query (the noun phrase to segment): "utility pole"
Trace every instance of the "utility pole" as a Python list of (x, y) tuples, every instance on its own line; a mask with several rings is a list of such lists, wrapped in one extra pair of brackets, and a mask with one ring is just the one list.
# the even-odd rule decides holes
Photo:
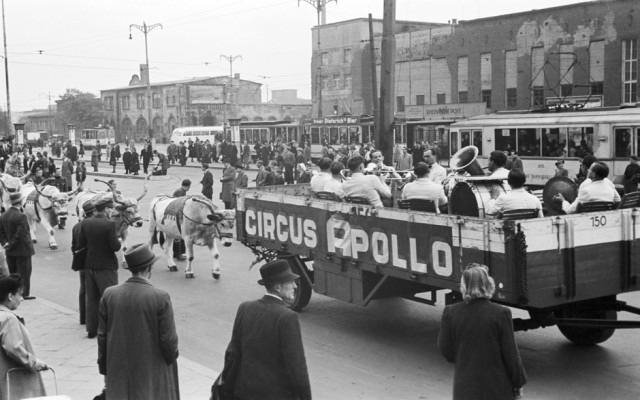
[(230, 65), (230, 78), (233, 78), (233, 70), (232, 66), (234, 61), (237, 59), (242, 59), (242, 57), (241, 55), (231, 56), (233, 55), (226, 56), (228, 55), (220, 55), (220, 58), (228, 61)]
[[(230, 68), (230, 78), (229, 83), (230, 89), (228, 92), (226, 89), (226, 84), (223, 90), (224, 108), (224, 119), (227, 123), (226, 107), (226, 103), (227, 93), (230, 97), (230, 103), (234, 109), (234, 115), (235, 113), (235, 107), (233, 107), (235, 105), (234, 101), (233, 75), (233, 70), (232, 66), (234, 61), (237, 59), (242, 59), (242, 55), (234, 55), (236, 56), (231, 55), (227, 56), (228, 55), (220, 55), (220, 58), (225, 60), (229, 62)], [(237, 100), (237, 95), (236, 98)]]
[(152, 25), (147, 25), (144, 21), (142, 26), (135, 24), (130, 24), (130, 32), (129, 39), (132, 40), (131, 28), (137, 29), (144, 34), (145, 42), (145, 55), (147, 75), (147, 86), (146, 91), (148, 115), (148, 135), (152, 142), (152, 147), (155, 148), (155, 144), (156, 140), (154, 136), (152, 121), (152, 100), (151, 96), (150, 73), (150, 69), (148, 55), (148, 47), (147, 34), (152, 30), (158, 27), (163, 28), (161, 24), (157, 23)]
[(316, 80), (318, 111), (318, 117), (322, 118), (323, 114), (322, 84), (322, 74), (321, 76), (322, 59), (320, 35), (320, 26), (326, 24), (326, 5), (328, 2), (335, 1), (337, 4), (337, 0), (302, 0), (298, 0), (298, 5), (300, 5), (300, 1), (304, 1), (311, 5), (316, 9), (317, 13), (317, 72), (315, 82)]
[(381, 49), (380, 106), (380, 120), (375, 133), (377, 145), (386, 160), (393, 160), (393, 132), (395, 85), (395, 38), (394, 34), (395, 22), (395, 0), (384, 0), (383, 35)]
[(3, 30), (4, 52), (5, 76), (6, 88), (7, 110), (7, 116), (8, 130), (6, 130), (6, 136), (9, 136), (13, 130), (13, 126), (11, 120), (11, 104), (10, 100), (9, 77), (8, 63), (7, 48), (7, 43), (6, 28), (4, 6), (4, 0), (2, 0), (2, 16)]
[(379, 124), (379, 100), (377, 90), (377, 82), (376, 61), (375, 46), (373, 34), (373, 25), (372, 14), (369, 14), (369, 37), (370, 53), (371, 73), (372, 95), (372, 112), (374, 119), (374, 125)]

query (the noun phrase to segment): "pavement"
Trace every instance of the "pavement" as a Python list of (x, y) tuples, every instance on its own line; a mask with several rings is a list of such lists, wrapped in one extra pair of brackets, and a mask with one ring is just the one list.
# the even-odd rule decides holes
[[(32, 340), (36, 356), (54, 369), (57, 382), (57, 395), (64, 395), (73, 400), (89, 400), (101, 392), (104, 385), (103, 376), (99, 374), (97, 363), (97, 339), (88, 339), (84, 326), (79, 324), (79, 316), (77, 312), (40, 297), (33, 300), (23, 301), (15, 313), (23, 317)], [(217, 376), (218, 372), (182, 357), (178, 357), (178, 365), (181, 400), (205, 400), (209, 399), (211, 385)], [(56, 395), (53, 374), (49, 371), (42, 372), (49, 397)]]

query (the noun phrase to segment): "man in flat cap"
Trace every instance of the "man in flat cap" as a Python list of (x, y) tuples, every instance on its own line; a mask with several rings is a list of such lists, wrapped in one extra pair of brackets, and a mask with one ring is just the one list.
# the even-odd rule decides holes
[(277, 260), (265, 264), (260, 270), (262, 278), (258, 283), (265, 286), (267, 292), (261, 299), (242, 303), (239, 308), (235, 319), (231, 341), (227, 349), (223, 374), (225, 385), (234, 399), (311, 400), (311, 391), (298, 316), (296, 312), (289, 309), (284, 302), (294, 300), (296, 285), (295, 280), (300, 277), (292, 272), (288, 262), (284, 260)]
[(109, 198), (101, 198), (95, 204), (96, 209), (94, 217), (86, 220), (79, 229), (77, 249), (86, 248), (85, 267), (86, 307), (86, 328), (89, 338), (96, 338), (98, 325), (98, 308), (100, 299), (107, 288), (118, 284), (118, 260), (115, 253), (121, 248), (121, 243), (116, 234), (116, 225), (107, 215), (106, 208), (113, 205), (113, 200)]
[(124, 256), (132, 277), (122, 284), (106, 289), (100, 303), (100, 313), (98, 333), (98, 358), (99, 372), (105, 376), (105, 393), (107, 399), (151, 399), (176, 400), (180, 398), (179, 392), (177, 362), (178, 354), (178, 339), (170, 296), (166, 291), (155, 287), (150, 281), (154, 264), (160, 257), (154, 255), (147, 244), (136, 244), (126, 251)]

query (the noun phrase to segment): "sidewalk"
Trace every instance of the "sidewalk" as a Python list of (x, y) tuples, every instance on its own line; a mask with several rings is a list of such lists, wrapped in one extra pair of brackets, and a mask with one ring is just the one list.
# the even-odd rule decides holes
[[(69, 397), (73, 400), (91, 399), (101, 391), (104, 386), (103, 376), (99, 374), (97, 363), (97, 339), (88, 339), (83, 325), (79, 325), (79, 316), (76, 312), (39, 297), (35, 300), (23, 301), (16, 313), (24, 318), (34, 345), (36, 356), (54, 369), (57, 377), (58, 393)], [(181, 400), (205, 400), (209, 399), (211, 385), (219, 373), (180, 356), (178, 360)], [(48, 396), (55, 395), (52, 373), (45, 371), (43, 375)]]

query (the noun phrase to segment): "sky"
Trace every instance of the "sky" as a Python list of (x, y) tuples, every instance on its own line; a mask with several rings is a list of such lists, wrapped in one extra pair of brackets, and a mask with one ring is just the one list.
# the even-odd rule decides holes
[[(233, 73), (240, 73), (241, 78), (263, 84), (263, 100), (267, 99), (267, 91), (282, 89), (297, 89), (299, 98), (311, 99), (310, 65), (312, 48), (311, 30), (317, 23), (317, 14), (314, 6), (302, 0), (8, 0), (3, 0), (11, 109), (12, 113), (38, 108), (45, 109), (70, 87), (99, 96), (100, 90), (127, 86), (132, 74), (139, 74), (139, 65), (145, 62), (145, 35), (135, 28), (130, 29), (131, 24), (162, 24), (147, 34), (151, 81), (160, 82), (198, 77), (229, 75), (231, 64), (220, 56), (240, 56), (233, 63)], [(583, 2), (578, 0), (450, 0), (396, 0), (396, 19), (403, 20), (445, 23), (451, 19), (467, 20)], [(326, 3), (327, 23), (366, 17), (383, 18), (383, 0), (339, 0)], [(1, 78), (0, 108), (6, 109), (6, 84)], [(4, 57), (0, 65), (5, 73)]]

